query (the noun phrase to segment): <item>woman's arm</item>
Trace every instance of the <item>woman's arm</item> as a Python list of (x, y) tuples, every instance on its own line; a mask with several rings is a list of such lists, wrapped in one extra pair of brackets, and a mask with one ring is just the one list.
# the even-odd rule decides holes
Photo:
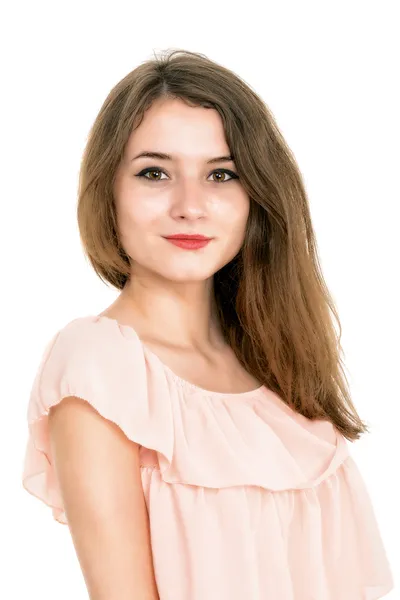
[(87, 402), (72, 395), (51, 408), (49, 414), (50, 441), (54, 465), (59, 482), (70, 532), (91, 600), (159, 600), (153, 569), (148, 517), (141, 482), (139, 462), (139, 446), (128, 439), (115, 424), (105, 419)]

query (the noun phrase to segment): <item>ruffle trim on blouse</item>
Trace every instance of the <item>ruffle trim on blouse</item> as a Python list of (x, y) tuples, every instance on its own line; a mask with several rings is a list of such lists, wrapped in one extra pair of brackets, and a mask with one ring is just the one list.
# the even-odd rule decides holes
[(87, 401), (105, 418), (115, 423), (129, 439), (148, 449), (156, 451), (163, 480), (168, 483), (176, 483), (215, 488), (248, 485), (259, 486), (272, 491), (310, 488), (318, 485), (336, 471), (349, 454), (347, 440), (327, 421), (311, 421), (292, 410), (273, 392), (265, 388), (252, 394), (246, 393), (244, 402), (240, 400), (241, 394), (208, 394), (185, 389), (174, 381), (170, 371), (163, 368), (161, 361), (142, 344), (134, 329), (107, 317), (93, 316), (74, 319), (55, 334), (45, 349), (32, 388), (28, 408), (29, 439), (23, 480), (28, 491), (45, 498), (53, 506), (59, 505), (60, 497), (51, 462), (47, 422), (49, 408), (68, 396), (77, 396)]
[(51, 339), (45, 350), (32, 388), (28, 410), (30, 434), (24, 477), (26, 489), (44, 497), (54, 506), (61, 501), (51, 462), (47, 423), (48, 409), (67, 396), (77, 396), (87, 401), (105, 418), (117, 424), (128, 438), (146, 448), (157, 451), (161, 473), (165, 482), (220, 488), (233, 486), (252, 485), (275, 491), (313, 487), (334, 473), (348, 455), (347, 441), (328, 421), (311, 421), (291, 410), (277, 395), (266, 388), (253, 394), (205, 394), (192, 389), (186, 393), (184, 388), (175, 384), (170, 371), (165, 369), (159, 359), (144, 346), (133, 328), (119, 324), (112, 318), (95, 316), (78, 318), (70, 322)]

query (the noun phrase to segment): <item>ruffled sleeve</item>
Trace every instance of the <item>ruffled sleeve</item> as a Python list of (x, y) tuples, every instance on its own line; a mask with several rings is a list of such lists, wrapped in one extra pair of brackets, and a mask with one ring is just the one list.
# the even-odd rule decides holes
[[(25, 489), (51, 507), (54, 519), (63, 524), (67, 524), (62, 498), (52, 459), (49, 440), (48, 423), (49, 408), (68, 396), (76, 396), (90, 403), (100, 415), (116, 424), (129, 439), (160, 454), (164, 465), (170, 464), (172, 458), (173, 434), (171, 410), (168, 402), (159, 401), (156, 395), (148, 393), (147, 366), (140, 341), (136, 335), (128, 339), (122, 335), (115, 335), (115, 328), (111, 326), (111, 321), (81, 317), (68, 323), (51, 338), (45, 348), (31, 390), (27, 414), (29, 433), (25, 455), (23, 474), (23, 485)], [(167, 385), (162, 380), (157, 385)]]

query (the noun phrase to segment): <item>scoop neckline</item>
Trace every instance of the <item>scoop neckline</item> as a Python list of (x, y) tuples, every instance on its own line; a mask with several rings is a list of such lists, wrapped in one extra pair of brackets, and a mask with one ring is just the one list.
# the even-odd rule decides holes
[(184, 379), (178, 375), (167, 365), (162, 361), (160, 357), (147, 346), (142, 340), (135, 329), (130, 325), (120, 323), (117, 319), (104, 315), (94, 315), (95, 320), (105, 320), (113, 323), (119, 328), (124, 328), (136, 337), (144, 351), (145, 351), (154, 358), (165, 371), (167, 371), (178, 384), (183, 387), (188, 388), (196, 392), (207, 396), (233, 398), (243, 398), (256, 396), (264, 392), (265, 386), (264, 384), (252, 390), (248, 390), (244, 392), (220, 392), (213, 390), (208, 390)]

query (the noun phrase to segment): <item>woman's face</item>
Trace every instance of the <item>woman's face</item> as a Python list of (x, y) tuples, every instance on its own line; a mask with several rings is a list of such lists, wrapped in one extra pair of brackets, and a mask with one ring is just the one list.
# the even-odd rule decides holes
[[(132, 132), (125, 149), (124, 159), (118, 169), (114, 190), (118, 223), (123, 248), (132, 260), (132, 274), (153, 275), (176, 282), (202, 281), (207, 279), (235, 257), (242, 245), (249, 211), (249, 198), (238, 179), (223, 170), (236, 171), (234, 162), (220, 160), (208, 164), (211, 159), (230, 155), (230, 151), (226, 143), (222, 121), (216, 110), (189, 106), (179, 99), (159, 99), (149, 108), (138, 128)], [(182, 249), (164, 238), (174, 234), (199, 234), (213, 238), (208, 244), (198, 249)], [(162, 153), (170, 155), (170, 159), (135, 157), (145, 151)], [(144, 172), (151, 167), (152, 171)]]

